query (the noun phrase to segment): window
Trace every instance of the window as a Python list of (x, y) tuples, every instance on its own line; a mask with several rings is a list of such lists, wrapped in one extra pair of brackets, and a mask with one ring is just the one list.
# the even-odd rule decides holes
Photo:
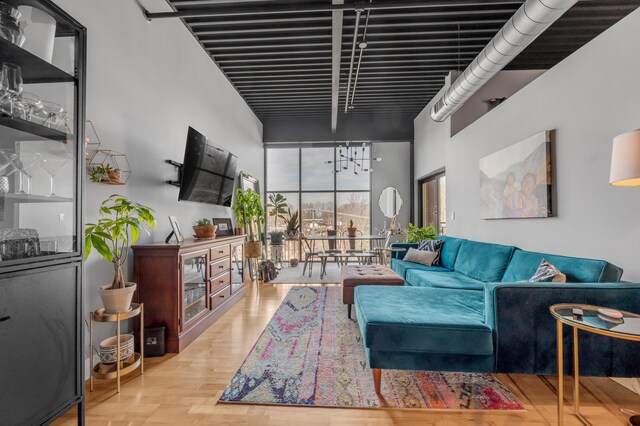
[(425, 226), (434, 225), (438, 235), (446, 235), (446, 176), (444, 171), (439, 171), (418, 182), (420, 189), (420, 203), (419, 226)]
[[(305, 236), (326, 234), (328, 230), (336, 229), (339, 234), (346, 234), (349, 223), (352, 219), (359, 235), (368, 235), (371, 231), (371, 210), (370, 203), (371, 173), (367, 172), (354, 173), (351, 168), (338, 173), (334, 173), (335, 164), (326, 162), (335, 160), (339, 155), (339, 148), (331, 146), (319, 147), (289, 148), (267, 148), (266, 157), (267, 191), (267, 203), (270, 194), (279, 193), (283, 195), (291, 212), (299, 211), (300, 231)], [(267, 218), (266, 222), (267, 232), (275, 230), (283, 231), (287, 228), (282, 218), (276, 219), (269, 215), (270, 210), (267, 206)], [(369, 159), (370, 145), (364, 146), (364, 156)], [(369, 242), (357, 243), (357, 248), (368, 248)], [(285, 257), (292, 254), (290, 248), (285, 248)], [(298, 257), (302, 248), (298, 244)], [(358, 151), (358, 157), (362, 157), (362, 151)]]
[(299, 157), (298, 148), (292, 149), (281, 149), (267, 150), (267, 182), (268, 190), (275, 191), (295, 191), (299, 190)]

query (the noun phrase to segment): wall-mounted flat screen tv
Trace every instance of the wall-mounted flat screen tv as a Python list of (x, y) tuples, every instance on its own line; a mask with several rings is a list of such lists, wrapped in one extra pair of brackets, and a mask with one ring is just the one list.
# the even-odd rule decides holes
[(223, 148), (208, 141), (206, 137), (189, 126), (182, 171), (179, 195), (179, 200), (192, 201), (226, 206), (230, 206), (232, 198), (236, 173), (237, 157)]

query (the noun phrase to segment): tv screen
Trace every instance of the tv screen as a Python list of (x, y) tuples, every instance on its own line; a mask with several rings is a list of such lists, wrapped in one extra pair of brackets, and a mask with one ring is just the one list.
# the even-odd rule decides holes
[(204, 135), (189, 126), (182, 170), (179, 199), (226, 206), (230, 206), (234, 187), (237, 157), (218, 145), (210, 143)]

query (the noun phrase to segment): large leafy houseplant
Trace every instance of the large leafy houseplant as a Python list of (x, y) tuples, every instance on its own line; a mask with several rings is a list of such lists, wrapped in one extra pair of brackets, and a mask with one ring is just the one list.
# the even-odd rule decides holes
[(436, 238), (437, 234), (434, 226), (431, 224), (427, 227), (418, 227), (409, 222), (408, 228), (406, 231), (406, 236), (405, 243), (418, 243), (424, 240), (433, 240)]
[[(108, 312), (120, 312), (128, 309), (131, 299), (126, 300), (108, 301), (105, 297), (111, 298), (119, 290), (128, 290), (120, 293), (128, 294), (132, 297), (135, 290), (135, 283), (126, 283), (121, 267), (126, 263), (130, 245), (137, 241), (141, 229), (149, 234), (148, 229), (144, 225), (151, 229), (155, 228), (156, 224), (152, 209), (141, 204), (129, 200), (122, 196), (114, 194), (104, 200), (99, 209), (100, 219), (95, 223), (87, 223), (85, 227), (85, 258), (89, 257), (90, 253), (94, 250), (114, 267), (114, 277), (112, 283), (101, 287), (101, 296)], [(123, 310), (122, 303), (126, 305)], [(114, 291), (112, 295), (107, 294)]]
[(251, 189), (244, 191), (239, 187), (236, 191), (232, 209), (236, 215), (238, 223), (244, 227), (248, 235), (249, 241), (254, 242), (260, 241), (260, 226), (264, 224), (264, 211), (260, 194)]
[(274, 229), (277, 229), (277, 222), (280, 217), (285, 223), (287, 219), (285, 215), (288, 211), (287, 199), (280, 192), (275, 194), (270, 194), (268, 198), (270, 203), (266, 204), (269, 209), (269, 216), (274, 217)]

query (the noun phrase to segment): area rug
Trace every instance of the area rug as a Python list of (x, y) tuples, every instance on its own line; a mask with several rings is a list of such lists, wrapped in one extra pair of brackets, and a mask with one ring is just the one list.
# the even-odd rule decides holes
[(524, 410), (523, 406), (505, 386), (490, 374), (459, 373), (383, 370), (381, 398), (376, 395), (372, 375), (367, 362), (361, 336), (356, 322), (347, 318), (339, 287), (302, 286), (291, 289), (218, 402), (229, 403), (363, 408), (405, 408), (474, 410)]
[(275, 279), (269, 282), (269, 284), (304, 284), (327, 283), (340, 283), (341, 271), (339, 265), (333, 262), (327, 263), (326, 274), (323, 278), (320, 278), (321, 266), (318, 262), (315, 262), (313, 266), (311, 277), (309, 277), (309, 266), (307, 269), (306, 274), (302, 274), (304, 266), (304, 262), (300, 262), (296, 267), (290, 267), (287, 262), (283, 262), (283, 266)]

